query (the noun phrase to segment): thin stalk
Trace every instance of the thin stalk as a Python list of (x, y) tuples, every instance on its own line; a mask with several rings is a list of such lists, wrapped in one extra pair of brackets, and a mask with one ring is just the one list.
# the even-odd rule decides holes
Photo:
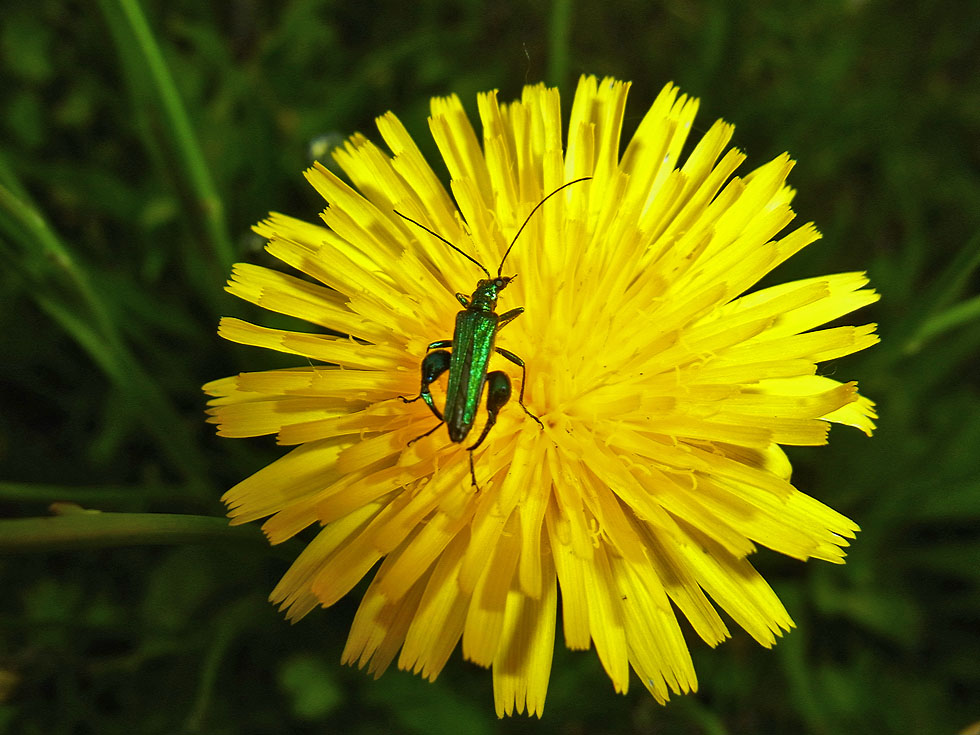
[(58, 516), (0, 520), (0, 553), (47, 552), (129, 546), (207, 544), (226, 545), (232, 543), (265, 544), (262, 533), (254, 526), (229, 526), (227, 519), (207, 516), (153, 513), (116, 513), (81, 510)]
[(125, 508), (144, 504), (149, 501), (171, 501), (182, 496), (180, 489), (172, 486), (155, 485), (95, 487), (0, 481), (0, 500), (15, 503), (34, 503), (48, 505), (55, 502), (66, 502), (89, 506), (109, 506), (113, 508)]
[(547, 78), (550, 84), (562, 87), (566, 84), (569, 66), (570, 50), (570, 40), (572, 13), (572, 0), (553, 0), (549, 21), (548, 36), (548, 49)]

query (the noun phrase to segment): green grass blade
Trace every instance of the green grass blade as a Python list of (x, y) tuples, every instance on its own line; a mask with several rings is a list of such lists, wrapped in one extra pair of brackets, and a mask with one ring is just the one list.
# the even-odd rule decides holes
[(99, 293), (92, 287), (86, 269), (60, 239), (37, 209), (27, 201), (16, 196), (10, 188), (0, 185), (0, 227), (20, 244), (20, 252), (10, 260), (34, 284), (30, 291), (40, 308), (80, 345), (126, 399), (148, 433), (156, 439), (162, 451), (182, 475), (190, 480), (203, 476), (203, 459), (175, 406), (141, 365), (124, 341)]
[(90, 329), (84, 318), (79, 316), (72, 308), (51, 298), (35, 294), (42, 309), (83, 347), (90, 357), (112, 381), (116, 390), (135, 411), (143, 427), (156, 441), (161, 450), (170, 460), (176, 470), (191, 481), (204, 475), (204, 461), (182, 418), (167, 395), (126, 349)]
[(13, 192), (18, 199), (29, 200), (29, 196), (19, 180), (14, 173), (2, 150), (0, 150), (0, 184)]
[(224, 206), (211, 177), (210, 172), (176, 85), (138, 0), (100, 0), (100, 5), (116, 44), (133, 93), (134, 102), (139, 106), (144, 120), (155, 122), (151, 130), (163, 145), (166, 159), (174, 165), (172, 171), (180, 194), (189, 204), (188, 210), (200, 220), (202, 237), (207, 243), (222, 274), (226, 273), (235, 259), (233, 247), (226, 228)]
[(976, 296), (950, 306), (967, 289), (980, 265), (980, 230), (974, 237), (962, 247), (951, 262), (935, 280), (935, 284), (922, 300), (923, 307), (920, 312), (923, 316), (902, 345), (903, 354), (911, 354), (917, 352), (933, 339), (977, 319), (980, 315), (980, 297)]
[(75, 290), (99, 328), (108, 337), (116, 337), (116, 331), (104, 305), (93, 288), (83, 268), (79, 266), (69, 249), (59, 239), (40, 212), (26, 199), (16, 195), (14, 190), (23, 190), (13, 178), (13, 173), (7, 172), (13, 186), (0, 185), (0, 227), (21, 244), (25, 259), (30, 261), (28, 270), (34, 278), (51, 277), (56, 271), (58, 276), (66, 279)]
[(940, 309), (950, 304), (961, 295), (968, 286), (980, 265), (980, 230), (959, 251), (937, 280), (938, 287), (933, 309)]
[(974, 321), (980, 318), (980, 296), (974, 296), (927, 319), (921, 326), (914, 337), (907, 345), (907, 351), (916, 351), (932, 339)]

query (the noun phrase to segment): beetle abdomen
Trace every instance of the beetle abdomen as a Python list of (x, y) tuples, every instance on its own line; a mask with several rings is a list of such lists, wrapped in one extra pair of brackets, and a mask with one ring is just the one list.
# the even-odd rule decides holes
[(451, 358), (444, 416), (451, 441), (459, 443), (465, 439), (475, 422), (480, 400), (485, 384), (489, 359), (494, 349), (498, 318), (494, 312), (464, 311), (457, 314), (453, 343), (454, 347)]

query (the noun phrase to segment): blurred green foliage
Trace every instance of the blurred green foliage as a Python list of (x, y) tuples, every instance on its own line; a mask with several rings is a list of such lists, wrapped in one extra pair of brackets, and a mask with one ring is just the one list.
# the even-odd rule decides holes
[(312, 158), (357, 130), (373, 136), (373, 116), (394, 109), (428, 154), (434, 153), (425, 122), (429, 96), (457, 92), (472, 111), (476, 92), (497, 87), (507, 100), (527, 81), (559, 83), (567, 96), (582, 72), (633, 80), (627, 125), (634, 125), (666, 80), (701, 98), (700, 130), (720, 116), (736, 124), (736, 140), (753, 166), (786, 149), (800, 162), (792, 177), (800, 221), (816, 220), (826, 239), (779, 269), (778, 280), (866, 268), (885, 298), (863, 317), (881, 322), (882, 345), (827, 368), (878, 401), (882, 419), (874, 439), (838, 427), (829, 448), (793, 451), (797, 485), (857, 520), (863, 528), (844, 567), (797, 563), (764, 551), (756, 559), (798, 624), (772, 652), (739, 635), (715, 652), (691, 639), (702, 691), (660, 707), (637, 685), (626, 698), (615, 696), (595, 656), (558, 649), (544, 721), (493, 718), (489, 673), (454, 658), (435, 685), (393, 670), (377, 681), (337, 663), (358, 595), (289, 627), (264, 599), (297, 548), (268, 549), (256, 530), (254, 542), (222, 544), (220, 536), (181, 546), (47, 552), (0, 558), (5, 592), (0, 608), (0, 733), (520, 733), (954, 733), (980, 720), (980, 405), (976, 364), (980, 349), (980, 13), (970, 0), (728, 3), (724, 0), (482, 3), (473, 0), (365, 3), (153, 0), (5, 2), (0, 25), (0, 384), (0, 508), (7, 517), (40, 516), (56, 501), (107, 510), (222, 515), (222, 490), (280, 454), (271, 442), (218, 441), (203, 423), (200, 384), (219, 376), (289, 364), (284, 358), (223, 343), (213, 334), (219, 314), (260, 317), (221, 291), (231, 259), (267, 262), (249, 226), (273, 208), (313, 220), (322, 205), (300, 175)]

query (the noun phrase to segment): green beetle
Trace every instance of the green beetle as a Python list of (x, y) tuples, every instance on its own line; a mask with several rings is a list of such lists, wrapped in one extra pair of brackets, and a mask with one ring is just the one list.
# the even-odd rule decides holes
[[(510, 377), (503, 371), (487, 372), (491, 355), (495, 352), (521, 368), (522, 378), (518, 401), (523, 411), (543, 428), (540, 419), (528, 410), (524, 402), (526, 371), (525, 362), (511, 351), (496, 346), (496, 336), (501, 329), (524, 312), (524, 306), (497, 315), (496, 306), (499, 295), (516, 276), (502, 276), (503, 265), (521, 233), (534, 214), (547, 200), (567, 187), (592, 178), (586, 177), (568, 182), (546, 196), (533, 208), (505, 252), (494, 278), (480, 262), (429, 228), (399, 212), (395, 214), (428, 232), (481, 268), (487, 279), (481, 279), (470, 296), (456, 292), (456, 297), (464, 309), (457, 314), (453, 338), (430, 343), (421, 365), (421, 386), (419, 395), (413, 398), (399, 397), (406, 404), (422, 399), (439, 421), (435, 427), (409, 442), (413, 443), (431, 434), (446, 423), (451, 442), (460, 443), (465, 440), (475, 422), (481, 397), (486, 386), (487, 421), (477, 441), (469, 447), (472, 486), (477, 487), (472, 454), (483, 442), (496, 422), (498, 413), (511, 397)], [(449, 374), (444, 410), (439, 411), (430, 392), (430, 385), (448, 370)]]

